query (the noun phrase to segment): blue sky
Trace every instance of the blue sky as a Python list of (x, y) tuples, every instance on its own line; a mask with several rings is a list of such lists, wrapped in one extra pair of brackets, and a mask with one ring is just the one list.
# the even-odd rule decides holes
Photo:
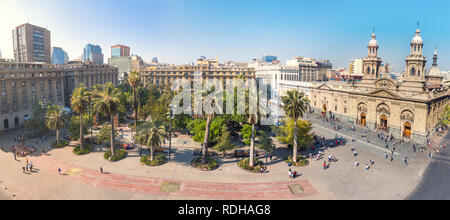
[(110, 45), (123, 44), (130, 46), (132, 53), (142, 56), (146, 61), (150, 61), (152, 57), (157, 56), (161, 62), (180, 64), (192, 62), (201, 56), (214, 57), (218, 53), (220, 60), (250, 61), (254, 58), (260, 58), (262, 54), (276, 54), (283, 62), (295, 56), (305, 56), (332, 60), (335, 67), (348, 67), (348, 60), (366, 56), (372, 28), (376, 26), (376, 32), (380, 47), (379, 51), (383, 61), (391, 64), (396, 72), (401, 72), (405, 65), (404, 59), (409, 53), (409, 43), (414, 34), (417, 21), (420, 21), (422, 34), (425, 44), (424, 54), (431, 65), (434, 47), (438, 46), (439, 64), (442, 70), (450, 70), (450, 40), (450, 1), (380, 0), (365, 1), (347, 0), (336, 1), (326, 0), (317, 1), (287, 0), (270, 1), (258, 0), (110, 0), (89, 1), (85, 0), (73, 1), (49, 0), (0, 0), (0, 49), (4, 57), (13, 57), (11, 31), (14, 27), (26, 22), (48, 28), (52, 35), (52, 46), (59, 46), (66, 50), (71, 58), (79, 57), (86, 43), (100, 44), (105, 55), (105, 63), (110, 55)]

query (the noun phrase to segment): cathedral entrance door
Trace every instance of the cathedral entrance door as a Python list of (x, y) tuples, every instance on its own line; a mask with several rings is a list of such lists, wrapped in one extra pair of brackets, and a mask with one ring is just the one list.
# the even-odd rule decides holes
[(407, 138), (411, 138), (411, 124), (407, 122), (404, 124), (404, 126), (403, 137)]
[(383, 130), (387, 130), (388, 128), (388, 120), (386, 115), (382, 115), (380, 118), (380, 126), (382, 127), (379, 127)]
[(361, 116), (360, 123), (362, 126), (366, 126), (366, 122), (367, 124), (366, 119), (366, 114), (365, 113), (361, 113)]

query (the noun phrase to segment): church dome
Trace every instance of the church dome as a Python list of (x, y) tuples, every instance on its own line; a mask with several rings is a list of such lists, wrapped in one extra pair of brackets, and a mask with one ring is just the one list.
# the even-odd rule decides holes
[(372, 39), (370, 41), (368, 46), (371, 47), (378, 47), (378, 42), (377, 42), (375, 33), (372, 33)]
[(428, 76), (435, 76), (442, 77), (441, 71), (440, 70), (437, 64), (437, 50), (435, 49), (433, 60), (433, 62), (432, 66), (428, 72)]
[(421, 33), (419, 29), (417, 29), (415, 33), (416, 33), (411, 42), (411, 44), (423, 44), (423, 41), (421, 35), (420, 37), (420, 33)]
[(432, 66), (434, 67), (431, 67), (428, 73), (428, 76), (442, 76), (440, 69), (436, 66)]

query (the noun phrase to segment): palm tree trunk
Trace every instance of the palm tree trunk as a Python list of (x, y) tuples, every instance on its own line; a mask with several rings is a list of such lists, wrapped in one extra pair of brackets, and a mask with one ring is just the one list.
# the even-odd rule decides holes
[(80, 150), (83, 151), (84, 149), (84, 142), (85, 144), (84, 135), (83, 120), (83, 114), (80, 114)]
[(255, 125), (256, 124), (252, 123), (252, 132), (251, 137), (250, 152), (250, 156), (249, 165), (250, 167), (254, 167), (254, 156), (255, 140)]
[(153, 161), (154, 159), (154, 149), (152, 146), (150, 149), (150, 155), (151, 153), (150, 157), (150, 161)]
[(111, 114), (111, 139), (110, 144), (111, 142), (111, 155), (115, 155), (115, 151), (114, 136), (114, 116), (115, 115)]
[(57, 145), (61, 144), (60, 143), (60, 132), (58, 128), (56, 131), (56, 137)]
[(293, 162), (296, 163), (297, 163), (297, 159), (298, 143), (298, 120), (295, 120), (294, 138), (293, 155)]
[(135, 129), (137, 129), (137, 118), (138, 116), (137, 113), (138, 115), (137, 110), (138, 110), (137, 107), (136, 91), (135, 87), (134, 86), (133, 88), (134, 98), (134, 105), (135, 121)]
[(202, 160), (204, 163), (206, 162), (207, 154), (209, 139), (210, 131), (210, 127), (212, 119), (212, 115), (208, 115), (207, 118), (205, 131), (204, 142), (202, 148)]

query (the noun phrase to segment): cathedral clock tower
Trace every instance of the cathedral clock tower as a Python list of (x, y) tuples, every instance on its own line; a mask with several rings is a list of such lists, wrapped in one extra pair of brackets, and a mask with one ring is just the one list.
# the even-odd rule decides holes
[(368, 46), (368, 56), (365, 58), (363, 58), (363, 70), (364, 74), (363, 77), (364, 79), (375, 80), (379, 78), (380, 74), (380, 67), (382, 62), (381, 58), (378, 57), (378, 48), (379, 48), (375, 33), (373, 31), (372, 36), (372, 38), (369, 43)]
[(410, 46), (411, 44), (411, 50), (410, 54), (406, 59), (406, 70), (404, 78), (404, 81), (424, 81), (425, 79), (426, 65), (426, 59), (423, 55), (423, 45), (424, 47), (423, 41), (420, 35), (421, 33), (419, 29), (418, 27), (412, 40)]

